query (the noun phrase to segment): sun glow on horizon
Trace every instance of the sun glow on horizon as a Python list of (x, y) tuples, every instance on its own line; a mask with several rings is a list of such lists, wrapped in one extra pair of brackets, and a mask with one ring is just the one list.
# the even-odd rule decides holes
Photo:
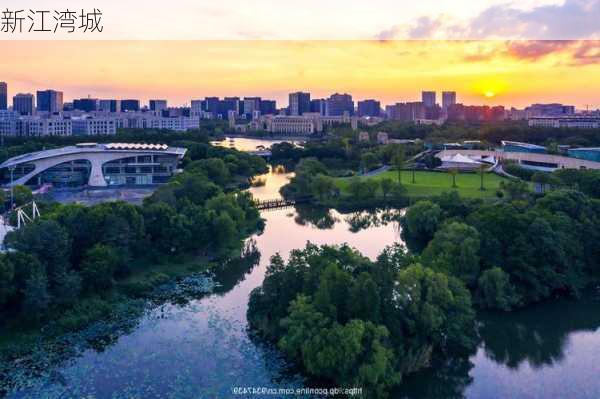
[[(457, 92), (457, 102), (469, 105), (485, 104), (522, 107), (537, 102), (561, 102), (583, 108), (587, 104), (594, 109), (600, 106), (600, 64), (585, 59), (581, 64), (560, 49), (547, 56), (532, 57), (530, 48), (521, 58), (507, 51), (508, 42), (499, 41), (224, 41), (96, 41), (93, 47), (86, 41), (59, 41), (51, 43), (40, 41), (19, 42), (0, 41), (0, 53), (12, 55), (7, 61), (0, 63), (0, 77), (9, 83), (9, 97), (20, 92), (29, 92), (49, 88), (63, 90), (66, 101), (90, 96), (101, 98), (138, 98), (144, 102), (152, 98), (165, 98), (172, 105), (189, 104), (190, 100), (213, 96), (259, 96), (277, 100), (279, 108), (287, 105), (288, 93), (299, 90), (310, 91), (313, 98), (324, 98), (336, 92), (352, 94), (355, 102), (368, 98), (379, 99), (383, 105), (420, 100), (422, 90), (453, 91)], [(590, 41), (586, 46), (600, 49), (600, 41)], [(77, 63), (71, 62), (74, 53), (80, 57)]]

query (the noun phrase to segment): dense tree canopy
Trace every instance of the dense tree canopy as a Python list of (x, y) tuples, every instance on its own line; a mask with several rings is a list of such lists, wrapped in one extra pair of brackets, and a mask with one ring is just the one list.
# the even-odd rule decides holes
[(483, 306), (505, 309), (542, 300), (556, 294), (567, 293), (577, 295), (590, 280), (598, 275), (599, 257), (598, 239), (600, 232), (598, 200), (591, 199), (580, 192), (569, 190), (554, 190), (540, 197), (522, 193), (518, 189), (504, 200), (478, 204), (457, 198), (443, 197), (417, 203), (408, 210), (402, 220), (403, 236), (412, 251), (421, 255), (425, 265), (458, 277), (477, 293), (476, 298)]
[(189, 144), (194, 150), (189, 154), (185, 171), (160, 188), (140, 206), (119, 202), (108, 202), (92, 206), (51, 204), (46, 206), (41, 220), (29, 224), (7, 235), (6, 244), (12, 251), (0, 256), (0, 314), (22, 315), (34, 319), (42, 319), (48, 310), (73, 306), (81, 296), (110, 290), (115, 281), (129, 275), (132, 261), (143, 259), (153, 262), (155, 256), (189, 252), (203, 254), (224, 255), (239, 245), (241, 239), (262, 226), (262, 221), (249, 194), (238, 192), (237, 186), (251, 177), (266, 170), (265, 160), (229, 149), (217, 149), (204, 142)]
[(392, 386), (398, 383), (403, 375), (427, 366), (433, 357), (455, 352), (462, 353), (471, 349), (475, 343), (473, 333), (474, 310), (472, 310), (470, 293), (458, 279), (411, 262), (411, 258), (401, 246), (389, 247), (374, 263), (348, 247), (315, 246), (309, 243), (305, 249), (293, 251), (288, 262), (277, 256), (273, 257), (262, 286), (252, 292), (248, 313), (249, 322), (256, 331), (267, 339), (275, 341), (288, 357), (301, 364), (309, 374), (330, 379), (343, 386), (362, 386), (372, 395), (380, 397)]

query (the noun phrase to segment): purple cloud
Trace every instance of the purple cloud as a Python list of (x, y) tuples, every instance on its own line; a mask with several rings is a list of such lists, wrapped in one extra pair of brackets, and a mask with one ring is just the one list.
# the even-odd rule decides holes
[(563, 4), (539, 6), (529, 10), (518, 9), (509, 4), (497, 5), (487, 8), (477, 16), (467, 21), (458, 21), (452, 20), (445, 16), (418, 18), (414, 24), (394, 26), (381, 32), (377, 37), (384, 40), (399, 39), (464, 39), (468, 40), (483, 39), (510, 39), (561, 40), (600, 39), (600, 0), (565, 0)]

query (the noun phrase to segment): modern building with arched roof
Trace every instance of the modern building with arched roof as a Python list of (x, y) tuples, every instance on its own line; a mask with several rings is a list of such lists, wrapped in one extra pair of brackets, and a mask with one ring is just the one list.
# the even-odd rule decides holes
[(93, 187), (122, 186), (140, 186), (166, 183), (178, 169), (178, 165), (185, 155), (187, 149), (158, 144), (111, 143), (109, 144), (81, 143), (76, 145), (25, 154), (8, 159), (0, 165), (0, 178), (4, 186), (19, 185), (29, 185), (40, 186), (44, 184), (66, 187), (88, 186)]

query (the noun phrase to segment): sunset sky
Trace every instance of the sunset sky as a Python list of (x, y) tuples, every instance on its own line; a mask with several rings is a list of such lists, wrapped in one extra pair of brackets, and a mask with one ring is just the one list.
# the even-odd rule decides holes
[(156, 0), (80, 0), (75, 3), (71, 0), (5, 0), (1, 10), (73, 10), (101, 8), (103, 32), (12, 33), (0, 31), (0, 81), (8, 81), (10, 94), (48, 88), (63, 90), (66, 100), (89, 96), (103, 98), (140, 98), (145, 104), (149, 98), (166, 98), (175, 106), (206, 96), (258, 96), (277, 99), (279, 106), (286, 106), (289, 91), (310, 91), (314, 98), (327, 96), (335, 92), (350, 92), (356, 100), (376, 97), (384, 104), (419, 100), (421, 90), (454, 90), (464, 104), (494, 104), (522, 107), (535, 102), (561, 102), (575, 105), (580, 109), (600, 107), (600, 0), (422, 0), (418, 1), (394, 0), (307, 0), (300, 2), (273, 0), (224, 0), (217, 2), (206, 0), (172, 0), (167, 3)]
[(194, 99), (210, 96), (261, 96), (278, 100), (278, 106), (287, 106), (287, 92), (300, 90), (310, 91), (315, 99), (336, 92), (348, 92), (354, 96), (355, 101), (366, 98), (380, 99), (383, 104), (419, 100), (421, 90), (453, 90), (458, 92), (458, 101), (467, 104), (496, 104), (521, 107), (534, 102), (561, 102), (594, 109), (600, 107), (600, 40), (576, 41), (383, 41), (237, 41), (0, 41), (0, 53), (11, 55), (0, 60), (0, 79), (9, 83), (9, 95), (49, 88), (61, 90), (65, 93), (65, 101), (88, 96), (103, 98), (140, 98), (145, 104), (149, 98), (167, 98), (172, 105), (183, 105)]

